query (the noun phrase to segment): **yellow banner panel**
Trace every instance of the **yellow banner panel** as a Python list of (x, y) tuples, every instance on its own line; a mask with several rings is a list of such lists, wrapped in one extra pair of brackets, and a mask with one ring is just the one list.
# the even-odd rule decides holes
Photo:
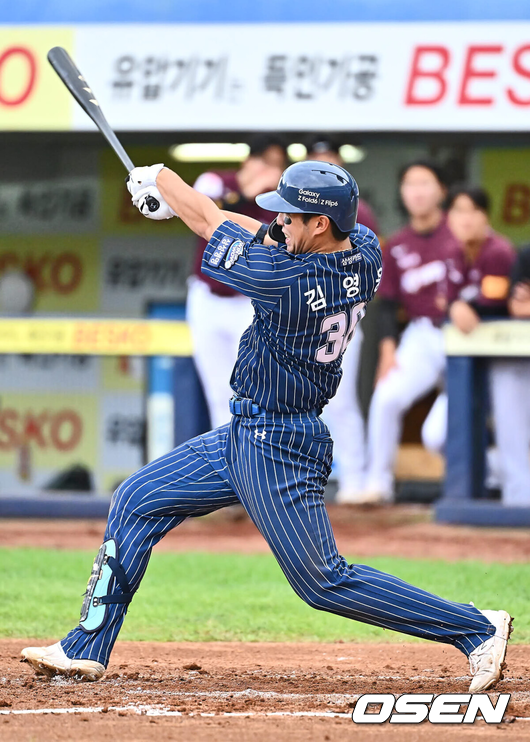
[(188, 356), (192, 353), (191, 337), (188, 326), (185, 322), (154, 320), (75, 319), (5, 318), (0, 320), (0, 353), (24, 353), (110, 355), (155, 355)]
[(37, 27), (19, 26), (2, 26), (0, 30), (0, 130), (18, 131), (23, 130), (70, 130), (72, 126), (72, 108), (74, 101), (48, 62), (46, 56), (49, 49), (55, 46), (62, 46), (72, 53), (74, 30), (70, 28), (45, 26)]
[(530, 235), (530, 148), (501, 148), (483, 150), (481, 154), (481, 178), (482, 184), (492, 199), (491, 219), (494, 229), (510, 238), (514, 243), (518, 244), (529, 241)]
[(16, 481), (31, 483), (36, 469), (45, 470), (51, 474), (76, 464), (84, 465), (93, 472), (96, 464), (98, 413), (95, 394), (73, 394), (55, 393), (40, 394), (10, 393), (3, 396), (0, 412), (0, 473), (7, 469)]
[(98, 311), (100, 304), (99, 272), (100, 268), (100, 251), (97, 238), (80, 235), (72, 236), (60, 235), (40, 236), (15, 235), (0, 238), (0, 275), (10, 269), (23, 270), (32, 280), (36, 289), (35, 311), (48, 312), (62, 311), (74, 313)]

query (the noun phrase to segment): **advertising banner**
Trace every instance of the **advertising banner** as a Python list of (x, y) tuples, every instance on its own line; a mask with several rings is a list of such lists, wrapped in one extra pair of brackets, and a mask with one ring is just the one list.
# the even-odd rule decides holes
[(52, 45), (67, 45), (98, 99), (111, 125), (118, 131), (262, 130), (455, 131), (527, 131), (530, 102), (530, 22), (364, 23), (226, 24), (222, 26), (203, 24), (87, 24), (63, 29), (0, 27), (0, 129), (94, 129), (89, 119), (47, 68), (43, 53)]
[(480, 154), (480, 169), (481, 183), (488, 192), (492, 200), (491, 219), (493, 227), (508, 237), (516, 244), (530, 242), (530, 148), (494, 148), (483, 150)]
[(57, 77), (47, 61), (46, 54), (51, 47), (59, 45), (72, 52), (72, 44), (75, 33), (74, 27), (32, 26), (2, 26), (0, 30), (0, 130), (34, 130), (38, 131), (71, 129), (72, 125), (72, 114), (73, 108), (69, 97), (57, 82)]

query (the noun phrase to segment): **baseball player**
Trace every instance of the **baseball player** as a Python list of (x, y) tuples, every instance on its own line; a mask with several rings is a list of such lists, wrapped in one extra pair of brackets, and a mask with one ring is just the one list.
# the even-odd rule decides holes
[[(530, 502), (530, 465), (529, 460), (530, 438), (530, 395), (528, 391), (530, 376), (530, 358), (508, 360), (503, 365), (499, 360), (497, 373), (502, 377), (499, 381), (504, 384), (503, 391), (505, 404), (509, 410), (511, 425), (503, 428), (503, 440), (499, 440), (499, 431), (497, 431), (497, 443), (503, 452), (502, 461), (504, 477), (503, 498), (504, 504), (518, 506), (528, 506)], [(511, 274), (511, 293), (508, 304), (510, 313), (514, 318), (530, 320), (530, 245), (520, 249)]]
[[(201, 272), (202, 256), (207, 243), (203, 238), (198, 238), (193, 274), (188, 281), (186, 316), (192, 336), (194, 360), (206, 399), (212, 428), (217, 427), (229, 421), (230, 415), (226, 401), (230, 393), (229, 380), (236, 358), (240, 337), (252, 321), (253, 311), (250, 299), (240, 292)], [(283, 142), (277, 137), (270, 135), (257, 135), (251, 140), (249, 156), (238, 171), (228, 170), (202, 173), (194, 184), (195, 189), (213, 199), (221, 209), (245, 214), (261, 222), (270, 221), (265, 211), (255, 203), (255, 196), (275, 187), (286, 164), (287, 154)]]
[[(454, 297), (454, 284), (462, 279), (456, 267), (462, 250), (448, 227), (441, 206), (446, 194), (442, 173), (436, 164), (423, 159), (409, 164), (402, 170), (400, 180), (401, 199), (410, 217), (409, 225), (390, 237), (385, 245), (383, 278), (380, 289), (380, 325), (381, 329), (380, 356), (375, 388), (370, 407), (368, 422), (368, 467), (364, 502), (392, 501), (394, 494), (393, 468), (401, 433), (403, 415), (413, 404), (442, 383), (445, 369), (445, 357), (441, 325), (446, 316), (449, 299)], [(397, 310), (404, 310), (408, 324), (398, 345)]]
[[(356, 504), (363, 498), (366, 463), (365, 425), (357, 393), (357, 386), (363, 338), (363, 334), (359, 326), (350, 344), (348, 354), (344, 356), (342, 367), (342, 380), (335, 396), (325, 410), (324, 419), (330, 430), (334, 443), (334, 465), (337, 469), (338, 481), (338, 489), (335, 499), (336, 504)], [(323, 134), (317, 134), (309, 141), (307, 156), (309, 160), (322, 161), (341, 166), (344, 164), (340, 154), (338, 141)], [(370, 207), (362, 198), (359, 202), (357, 221), (378, 235), (378, 227), (375, 216)]]
[[(472, 605), (447, 601), (368, 566), (348, 564), (338, 553), (324, 503), (323, 489), (330, 471), (333, 443), (319, 414), (340, 383), (342, 357), (381, 278), (381, 255), (376, 235), (356, 221), (359, 189), (350, 174), (340, 167), (318, 162), (304, 162), (291, 165), (283, 174), (277, 190), (257, 197), (258, 204), (277, 215), (267, 236), (267, 228), (251, 218), (222, 212), (211, 199), (197, 192), (162, 164), (132, 170), (128, 186), (142, 214), (160, 219), (178, 215), (194, 231), (209, 241), (202, 262), (203, 271), (252, 298), (255, 318), (241, 338), (237, 362), (232, 374), (231, 422), (183, 444), (126, 479), (113, 495), (104, 541), (96, 557), (82, 607), (79, 625), (54, 646), (24, 648), (22, 656), (40, 673), (74, 675), (95, 681), (103, 675), (127, 610), (145, 572), (153, 546), (182, 520), (241, 502), (268, 543), (292, 588), (310, 606), (363, 622), (454, 645), (470, 658), (473, 693), (491, 687), (500, 679), (512, 620), (506, 611), (480, 611)], [(150, 214), (146, 200), (153, 195), (160, 200), (160, 209)]]
[[(510, 242), (491, 228), (488, 215), (490, 206), (488, 194), (481, 187), (459, 184), (451, 188), (447, 201), (447, 224), (463, 248), (459, 259), (458, 270), (462, 277), (457, 296), (450, 306), (449, 316), (454, 325), (462, 332), (471, 333), (483, 319), (508, 317), (507, 303), (510, 285), (510, 275), (515, 258), (515, 252)], [(514, 450), (511, 443), (511, 432), (516, 430), (513, 423), (512, 414), (519, 403), (514, 400), (510, 392), (512, 385), (507, 378), (517, 372), (518, 363), (508, 359), (492, 359), (489, 364), (490, 383), (498, 454), (498, 468), (494, 456), (488, 455), (490, 481), (494, 480), (495, 469), (500, 468), (499, 472), (504, 501), (511, 504), (529, 502), (528, 485), (524, 497), (520, 485), (510, 485), (511, 477), (519, 480), (520, 474), (503, 464)], [(425, 447), (443, 453), (447, 432), (447, 395), (443, 391), (435, 402), (422, 428), (422, 437)]]

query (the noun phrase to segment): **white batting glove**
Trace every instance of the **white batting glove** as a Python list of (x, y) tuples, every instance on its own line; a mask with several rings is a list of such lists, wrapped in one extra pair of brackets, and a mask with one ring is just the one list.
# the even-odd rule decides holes
[[(138, 190), (132, 199), (133, 205), (137, 207), (142, 214), (148, 218), (155, 220), (160, 220), (169, 219), (177, 215), (163, 198), (155, 185), (151, 185)], [(156, 203), (158, 203), (158, 208), (151, 210)]]
[(127, 181), (127, 187), (133, 198), (142, 189), (148, 186), (156, 186), (156, 179), (161, 170), (164, 168), (164, 164), (160, 163), (155, 165), (143, 167), (135, 167), (129, 174)]

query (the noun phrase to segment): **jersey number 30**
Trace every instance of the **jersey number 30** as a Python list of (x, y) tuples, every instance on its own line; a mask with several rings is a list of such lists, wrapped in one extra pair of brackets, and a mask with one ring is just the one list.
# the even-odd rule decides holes
[(322, 319), (320, 330), (322, 334), (326, 333), (326, 339), (324, 344), (317, 349), (315, 358), (318, 363), (329, 363), (335, 361), (346, 349), (354, 335), (357, 324), (364, 317), (366, 304), (363, 302), (353, 306), (350, 311), (350, 316), (344, 311), (326, 317)]

